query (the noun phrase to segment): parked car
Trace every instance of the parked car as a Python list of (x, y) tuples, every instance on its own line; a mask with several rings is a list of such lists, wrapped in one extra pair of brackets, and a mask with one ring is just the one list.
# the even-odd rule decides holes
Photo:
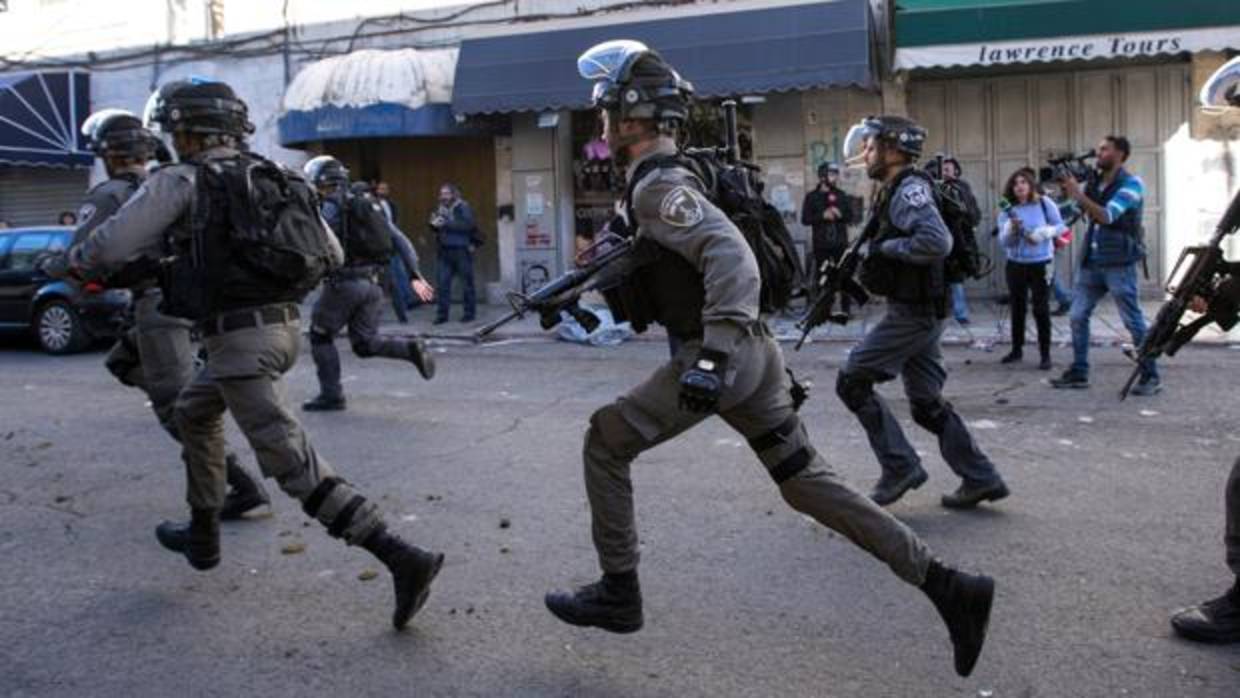
[(32, 332), (42, 348), (51, 354), (66, 354), (88, 348), (95, 340), (117, 336), (122, 328), (133, 296), (128, 290), (106, 288), (96, 283), (80, 283), (50, 278), (36, 268), (36, 261), (46, 253), (66, 250), (72, 240), (72, 228), (63, 225), (0, 229), (0, 330)]

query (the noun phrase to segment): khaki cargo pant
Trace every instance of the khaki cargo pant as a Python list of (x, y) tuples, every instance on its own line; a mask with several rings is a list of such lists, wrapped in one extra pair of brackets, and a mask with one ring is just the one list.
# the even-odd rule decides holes
[[(300, 345), (300, 326), (295, 319), (204, 336), (209, 361), (178, 397), (175, 414), (184, 445), (183, 456), (187, 467), (188, 503), (194, 509), (219, 509), (224, 501), (226, 480), (223, 414), (229, 410), (253, 449), (263, 475), (275, 480), (283, 491), (302, 502), (305, 511), (328, 527), (328, 533), (357, 544), (385, 525), (376, 506), (335, 475), (331, 465), (317, 454), (300, 424), (286, 406), (282, 376), (295, 365)], [(296, 306), (280, 305), (267, 308), (291, 309)]]
[[(809, 515), (888, 564), (901, 579), (916, 585), (922, 584), (931, 557), (928, 548), (910, 529), (853, 488), (833, 472), (809, 442), (806, 430), (793, 409), (781, 350), (769, 336), (758, 334), (741, 339), (730, 355), (726, 385), (717, 414), (746, 439), (779, 488), (781, 495), (793, 509)], [(623, 397), (593, 413), (584, 448), (585, 482), (591, 509), (593, 538), (604, 573), (621, 573), (636, 569), (639, 561), (638, 538), (635, 526), (630, 465), (639, 454), (693, 427), (708, 416), (678, 408), (679, 378), (699, 353), (700, 341), (685, 342), (670, 361)]]
[(176, 398), (183, 387), (188, 384), (193, 374), (193, 350), (190, 335), (192, 325), (189, 321), (161, 314), (158, 309), (162, 296), (158, 290), (147, 290), (134, 301), (134, 326), (110, 351), (105, 360), (106, 367), (125, 384), (139, 388), (145, 392), (160, 423), (174, 439), (179, 440), (174, 414)]

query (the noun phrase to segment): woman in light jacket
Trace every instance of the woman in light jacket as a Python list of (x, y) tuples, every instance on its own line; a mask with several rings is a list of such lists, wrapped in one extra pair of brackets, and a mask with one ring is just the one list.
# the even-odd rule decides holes
[(1052, 368), (1050, 356), (1051, 328), (1048, 295), (1054, 255), (1054, 240), (1064, 225), (1054, 202), (1040, 194), (1037, 187), (1037, 175), (1028, 167), (1017, 170), (1010, 176), (1004, 189), (1004, 198), (1000, 203), (1001, 212), (998, 217), (999, 239), (1007, 257), (1006, 278), (1011, 297), (1011, 331), (1012, 349), (1000, 362), (1006, 364), (1022, 361), (1028, 296), (1032, 293), (1033, 311), (1037, 332), (1041, 371)]

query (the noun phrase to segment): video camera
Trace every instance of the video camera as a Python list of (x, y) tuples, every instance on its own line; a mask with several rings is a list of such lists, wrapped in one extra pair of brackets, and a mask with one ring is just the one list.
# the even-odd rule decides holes
[(1047, 184), (1057, 182), (1070, 176), (1080, 181), (1085, 181), (1089, 179), (1092, 168), (1090, 163), (1096, 156), (1096, 152), (1093, 148), (1086, 152), (1078, 155), (1070, 152), (1057, 155), (1053, 155), (1046, 160), (1047, 165), (1039, 169), (1038, 175), (1040, 184)]

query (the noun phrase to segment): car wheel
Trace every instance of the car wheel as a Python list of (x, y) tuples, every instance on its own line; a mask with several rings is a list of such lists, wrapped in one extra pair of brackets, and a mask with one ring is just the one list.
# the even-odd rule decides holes
[(34, 327), (39, 344), (46, 353), (60, 355), (80, 351), (90, 344), (90, 338), (72, 307), (64, 301), (55, 300), (42, 305), (36, 314)]

